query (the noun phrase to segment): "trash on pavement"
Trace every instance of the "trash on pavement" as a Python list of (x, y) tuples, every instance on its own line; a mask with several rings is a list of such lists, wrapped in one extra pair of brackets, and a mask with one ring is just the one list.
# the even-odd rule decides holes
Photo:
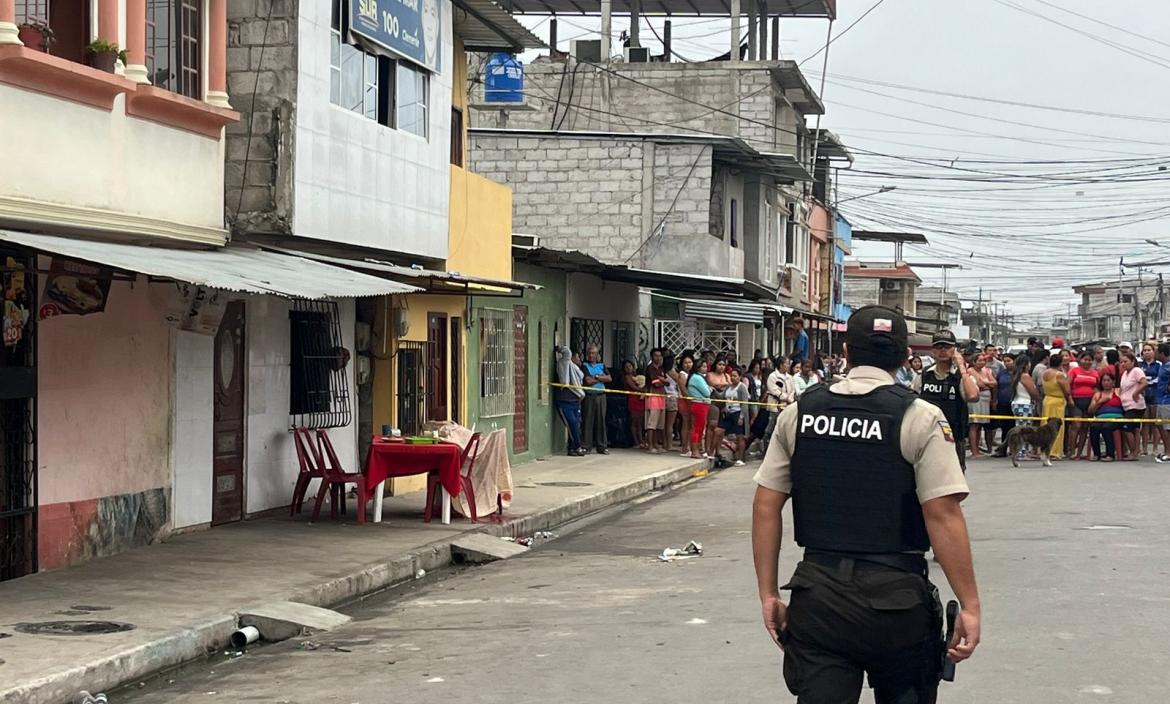
[(79, 692), (79, 697), (78, 704), (108, 704), (107, 695), (103, 693), (91, 694), (87, 691), (83, 690)]
[(316, 643), (312, 641), (302, 641), (300, 644), (302, 649), (306, 651), (313, 651), (318, 650), (320, 646)]
[(556, 538), (558, 534), (548, 531), (538, 531), (532, 536), (536, 540), (551, 540)]
[(415, 579), (422, 579), (426, 574), (426, 569), (419, 568), (415, 573)]
[(692, 540), (683, 548), (665, 548), (662, 553), (658, 557), (659, 561), (670, 562), (694, 558), (702, 555), (702, 544)]

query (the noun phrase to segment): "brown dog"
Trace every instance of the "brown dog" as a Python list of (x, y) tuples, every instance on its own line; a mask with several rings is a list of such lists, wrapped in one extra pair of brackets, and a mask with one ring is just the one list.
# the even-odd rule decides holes
[(1020, 449), (1026, 445), (1036, 450), (1040, 454), (1043, 466), (1052, 466), (1050, 458), (1050, 452), (1064, 421), (1059, 418), (1049, 418), (1045, 424), (1037, 426), (1018, 426), (1010, 429), (1004, 442), (997, 450), (997, 454), (1005, 450), (1011, 458), (1013, 467), (1018, 467), (1018, 456)]

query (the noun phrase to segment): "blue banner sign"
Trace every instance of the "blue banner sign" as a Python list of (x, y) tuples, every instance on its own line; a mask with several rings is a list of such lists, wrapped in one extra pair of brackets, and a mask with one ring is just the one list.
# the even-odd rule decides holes
[(441, 14), (443, 0), (350, 0), (349, 30), (403, 58), (435, 72), (441, 70), (442, 46), (441, 34), (442, 22)]

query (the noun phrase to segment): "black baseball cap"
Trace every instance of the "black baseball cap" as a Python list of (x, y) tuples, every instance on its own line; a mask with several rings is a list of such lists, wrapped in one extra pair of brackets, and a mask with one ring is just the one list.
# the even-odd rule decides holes
[(957, 346), (957, 340), (953, 332), (949, 330), (938, 330), (932, 337), (932, 346), (941, 345)]
[(892, 309), (882, 306), (873, 305), (860, 308), (851, 315), (847, 323), (845, 340), (850, 350), (897, 354), (904, 358), (907, 354), (908, 342), (908, 329), (906, 321), (902, 314)]

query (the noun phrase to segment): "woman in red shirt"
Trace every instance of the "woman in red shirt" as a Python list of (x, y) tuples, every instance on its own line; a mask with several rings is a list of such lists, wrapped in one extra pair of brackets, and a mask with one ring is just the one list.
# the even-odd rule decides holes
[[(1093, 399), (1098, 390), (1101, 372), (1093, 368), (1093, 354), (1085, 349), (1078, 358), (1078, 366), (1069, 368), (1068, 376), (1073, 402), (1080, 417), (1088, 417)], [(1073, 431), (1074, 437), (1070, 456), (1074, 459), (1089, 459), (1088, 443), (1089, 437), (1089, 423), (1078, 423)]]

